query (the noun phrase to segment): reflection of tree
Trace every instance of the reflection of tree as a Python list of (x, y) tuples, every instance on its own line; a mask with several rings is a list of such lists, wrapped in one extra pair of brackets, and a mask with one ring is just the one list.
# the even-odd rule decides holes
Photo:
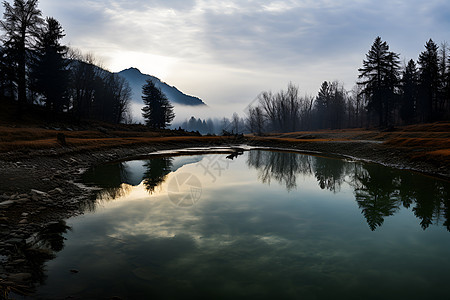
[(386, 217), (394, 215), (402, 207), (411, 208), (415, 215), (420, 221), (421, 226), (424, 230), (432, 224), (442, 223), (450, 232), (450, 201), (449, 197), (450, 183), (414, 173), (391, 169), (380, 165), (357, 163), (347, 163), (341, 160), (324, 158), (285, 152), (259, 151), (249, 151), (247, 165), (258, 170), (258, 178), (264, 183), (270, 184), (274, 180), (286, 186), (288, 190), (296, 189), (296, 178), (298, 174), (309, 175), (314, 174), (320, 187), (334, 192), (338, 191), (345, 180), (354, 190), (357, 203), (367, 221), (369, 227), (373, 230), (382, 225)]
[[(8, 253), (8, 258), (4, 265), (13, 269), (14, 273), (31, 274), (30, 284), (25, 285), (10, 284), (15, 287), (14, 292), (25, 295), (30, 294), (34, 291), (35, 285), (37, 283), (43, 284), (46, 278), (45, 268), (44, 267), (46, 262), (54, 258), (56, 253), (60, 251), (64, 248), (64, 234), (71, 228), (62, 220), (57, 222), (52, 222), (45, 226), (40, 232), (33, 236), (25, 243), (19, 243), (15, 244), (14, 250)], [(2, 286), (0, 283), (0, 292), (3, 292), (0, 299), (7, 294), (6, 291), (2, 291)]]
[(331, 191), (336, 192), (340, 187), (343, 182), (345, 173), (344, 174), (345, 168), (344, 169), (345, 163), (343, 160), (333, 159), (329, 159), (318, 157), (316, 157), (314, 166), (315, 168), (314, 172), (317, 180), (321, 189), (327, 189)]
[(123, 183), (129, 182), (129, 175), (126, 163), (120, 162), (118, 163), (112, 163), (98, 166), (90, 169), (85, 173), (83, 175), (83, 181), (102, 188), (95, 196), (92, 200), (84, 202), (84, 210), (91, 211), (95, 211), (96, 205), (96, 200), (100, 199), (105, 200), (112, 200), (125, 195), (129, 192), (129, 185)]
[(375, 230), (377, 227), (382, 225), (385, 217), (393, 215), (399, 208), (399, 205), (397, 200), (398, 194), (393, 184), (394, 179), (389, 169), (378, 167), (380, 166), (368, 165), (366, 167), (367, 172), (357, 179), (359, 182), (360, 187), (355, 190), (355, 195), (359, 208), (361, 208), (364, 215), (371, 230)]
[(413, 206), (413, 211), (416, 217), (420, 219), (421, 228), (426, 229), (434, 222), (439, 223), (441, 219), (445, 219), (444, 224), (449, 230), (450, 228), (448, 222), (449, 197), (448, 193), (449, 189), (449, 185), (441, 181), (440, 181), (414, 173), (401, 172), (401, 176), (397, 176), (397, 182), (399, 199), (402, 201), (404, 207), (408, 208)]
[(126, 183), (128, 180), (128, 172), (125, 163), (121, 162), (122, 163), (112, 163), (98, 166), (90, 169), (83, 174), (83, 181), (88, 183), (92, 183), (99, 187), (104, 188), (118, 188), (122, 183)]
[(270, 184), (272, 179), (284, 185), (289, 190), (296, 188), (296, 174), (311, 174), (312, 170), (312, 165), (311, 156), (301, 155), (294, 153), (284, 152), (262, 151), (256, 150), (258, 151), (249, 151), (247, 163), (249, 167), (254, 167), (259, 171), (258, 178), (264, 183)]
[(145, 163), (146, 171), (144, 174), (144, 179), (143, 183), (149, 193), (154, 192), (155, 188), (161, 184), (165, 180), (167, 175), (171, 172), (173, 158), (169, 157), (161, 157), (159, 158), (154, 158), (149, 160)]
[[(416, 198), (416, 205), (413, 209), (415, 216), (419, 218), (422, 221), (420, 223), (423, 229), (428, 228), (433, 223), (433, 219), (437, 224), (441, 218), (445, 216), (445, 205), (448, 204), (448, 190), (445, 190), (441, 183), (437, 182), (433, 182), (426, 180), (425, 181), (417, 182), (414, 187)], [(449, 222), (447, 220), (444, 224)], [(444, 213), (444, 216), (441, 214)]]
[(44, 247), (52, 250), (53, 251), (57, 252), (61, 251), (64, 247), (64, 242), (65, 238), (63, 236), (64, 232), (65, 233), (72, 228), (68, 226), (65, 221), (61, 220), (62, 221), (51, 223), (44, 228), (38, 235), (38, 243), (40, 247)]

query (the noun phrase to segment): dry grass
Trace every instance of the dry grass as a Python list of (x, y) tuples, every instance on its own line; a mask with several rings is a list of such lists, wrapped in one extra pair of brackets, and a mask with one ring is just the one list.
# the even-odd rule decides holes
[[(37, 127), (16, 128), (8, 126), (0, 126), (0, 152), (58, 149), (65, 151), (86, 151), (97, 150), (115, 147), (126, 147), (133, 146), (173, 144), (193, 145), (198, 144), (218, 144), (224, 141), (225, 137), (210, 137), (188, 136), (183, 133), (175, 131), (148, 131), (138, 128), (134, 131), (126, 127), (118, 127), (98, 126), (94, 129), (77, 131), (44, 129)], [(272, 145), (283, 144), (318, 143), (333, 142), (348, 142), (364, 140), (382, 141), (384, 146), (392, 148), (400, 149), (411, 159), (428, 161), (438, 164), (450, 165), (450, 122), (441, 122), (439, 123), (414, 125), (397, 128), (393, 131), (384, 131), (357, 129), (341, 130), (327, 130), (303, 132), (295, 132), (279, 134), (272, 134), (262, 137), (252, 137), (256, 141), (263, 141)], [(65, 148), (58, 143), (56, 137), (58, 133), (63, 133), (66, 137), (67, 146)]]
[[(171, 136), (167, 137), (138, 137), (116, 138), (89, 138), (71, 137), (73, 138), (66, 137), (66, 148), (76, 151), (85, 150), (96, 150), (115, 147), (120, 147), (146, 145), (173, 144), (187, 144), (206, 143), (217, 144), (225, 139), (222, 137), (207, 137), (179, 136)], [(52, 139), (21, 140), (12, 142), (0, 142), (0, 152), (16, 151), (21, 150), (34, 150), (47, 149), (64, 148), (56, 141), (56, 133)]]
[(428, 148), (441, 149), (450, 148), (450, 138), (443, 138), (439, 137), (433, 138), (428, 138), (419, 137), (415, 138), (394, 138), (386, 141), (385, 144), (389, 146), (401, 147), (405, 147), (417, 150)]

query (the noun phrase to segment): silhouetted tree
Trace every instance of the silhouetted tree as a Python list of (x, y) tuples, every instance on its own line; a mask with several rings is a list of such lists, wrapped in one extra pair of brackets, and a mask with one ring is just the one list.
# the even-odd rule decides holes
[(285, 132), (295, 131), (299, 129), (304, 125), (303, 118), (306, 120), (311, 110), (313, 99), (308, 97), (300, 97), (298, 87), (291, 83), (289, 83), (286, 91), (283, 90), (275, 94), (271, 92), (263, 92), (258, 96), (259, 106), (266, 122), (267, 130), (271, 130)]
[(240, 131), (240, 123), (241, 123), (239, 115), (235, 112), (234, 112), (232, 116), (232, 132), (235, 132), (233, 133), (238, 134)]
[(441, 109), (443, 113), (443, 119), (447, 120), (450, 119), (450, 56), (448, 53), (449, 48), (447, 43), (443, 43), (441, 46), (440, 65), (440, 75), (442, 83), (442, 90), (441, 95), (442, 99), (441, 104)]
[(247, 126), (250, 132), (257, 133), (255, 134), (260, 135), (263, 133), (265, 125), (265, 117), (261, 107), (257, 106), (258, 107), (250, 107), (249, 109), (247, 122)]
[(402, 76), (401, 85), (401, 89), (402, 93), (401, 98), (401, 107), (400, 112), (402, 120), (408, 124), (413, 123), (416, 119), (416, 113), (418, 97), (418, 73), (417, 68), (415, 62), (411, 59), (408, 63)]
[(422, 121), (432, 121), (437, 119), (437, 110), (439, 99), (439, 72), (438, 51), (438, 47), (431, 38), (425, 45), (425, 50), (419, 56), (418, 63), (420, 72), (419, 76), (420, 92), (420, 97), (419, 106), (421, 113)]
[(167, 98), (160, 89), (156, 87), (154, 83), (149, 79), (148, 79), (142, 89), (143, 93), (142, 99), (145, 105), (142, 109), (143, 113), (147, 126), (155, 128), (164, 128), (171, 123), (175, 116), (173, 111), (173, 107)]
[(10, 55), (15, 72), (14, 80), (17, 84), (18, 106), (18, 116), (20, 117), (22, 112), (23, 106), (27, 101), (27, 64), (28, 66), (27, 53), (32, 46), (33, 39), (40, 33), (40, 27), (43, 22), (41, 15), (41, 11), (37, 8), (38, 0), (15, 0), (12, 6), (4, 0), (3, 4), (5, 11), (3, 16), (4, 20), (0, 21), (0, 26), (5, 32), (4, 47), (11, 49)]
[(359, 82), (363, 87), (363, 92), (368, 96), (368, 103), (367, 110), (374, 113), (378, 116), (378, 122), (379, 126), (388, 126), (391, 122), (391, 114), (394, 109), (394, 105), (396, 97), (395, 93), (395, 89), (398, 84), (399, 55), (393, 52), (389, 51), (389, 47), (387, 43), (382, 41), (380, 37), (377, 37), (363, 62), (363, 67), (359, 69), (360, 74), (358, 78), (366, 80)]
[(357, 84), (347, 94), (347, 99), (346, 103), (347, 103), (346, 107), (347, 119), (348, 120), (346, 126), (349, 127), (363, 127), (366, 120), (366, 98), (364, 93), (362, 93), (362, 86)]
[(12, 49), (0, 46), (0, 100), (9, 99), (16, 99), (16, 87), (14, 81), (15, 73), (14, 62), (12, 58), (14, 54)]
[(79, 120), (83, 118), (89, 118), (91, 115), (91, 110), (94, 97), (95, 88), (94, 83), (100, 69), (94, 65), (94, 58), (92, 54), (83, 55), (79, 52), (71, 52), (72, 60), (70, 65), (71, 79), (71, 85), (72, 111), (76, 118)]
[(52, 18), (47, 18), (44, 28), (37, 38), (37, 44), (35, 52), (32, 74), (35, 79), (33, 88), (43, 96), (45, 104), (49, 110), (53, 110), (57, 112), (63, 111), (63, 108), (68, 108), (69, 104), (68, 91), (69, 77), (68, 62), (65, 57), (67, 53), (67, 47), (60, 44), (60, 40), (64, 37), (63, 29), (58, 21)]
[(314, 103), (315, 113), (316, 111), (316, 118), (317, 126), (320, 130), (321, 129), (329, 127), (329, 116), (328, 118), (330, 100), (331, 96), (330, 87), (327, 81), (324, 81), (322, 84)]

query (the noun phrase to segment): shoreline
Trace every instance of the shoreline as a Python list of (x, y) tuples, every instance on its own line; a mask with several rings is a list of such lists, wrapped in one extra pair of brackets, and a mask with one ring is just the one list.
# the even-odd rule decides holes
[[(402, 149), (391, 148), (372, 141), (362, 141), (290, 142), (277, 139), (245, 138), (243, 139), (225, 139), (220, 142), (190, 143), (161, 143), (153, 145), (125, 147), (115, 147), (93, 151), (76, 151), (58, 154), (55, 150), (40, 150), (39, 155), (32, 151), (26, 154), (10, 155), (4, 153), (0, 155), (0, 232), (2, 237), (0, 241), (0, 291), (6, 287), (13, 287), (26, 291), (35, 280), (33, 272), (23, 259), (30, 252), (39, 252), (45, 261), (53, 256), (52, 252), (41, 253), (38, 244), (39, 233), (47, 228), (76, 215), (80, 215), (89, 210), (96, 189), (83, 187), (80, 181), (82, 173), (92, 166), (110, 162), (143, 158), (159, 151), (173, 151), (190, 148), (197, 148), (195, 154), (205, 153), (207, 149), (218, 147), (222, 150), (213, 150), (213, 153), (228, 153), (233, 152), (232, 148), (250, 147), (248, 148), (272, 151), (285, 151), (381, 164), (390, 167), (409, 170), (449, 181), (450, 177), (447, 167), (434, 165), (424, 161), (410, 161)], [(185, 156), (194, 152), (186, 151)]]

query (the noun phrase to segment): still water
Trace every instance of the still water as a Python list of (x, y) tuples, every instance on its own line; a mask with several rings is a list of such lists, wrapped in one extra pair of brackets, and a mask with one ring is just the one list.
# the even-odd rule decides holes
[(175, 298), (224, 299), (428, 299), (448, 297), (448, 283), (450, 279), (450, 216), (449, 183), (414, 173), (396, 170), (376, 165), (284, 152), (253, 150), (236, 157), (225, 154), (161, 157), (103, 165), (90, 170), (84, 176), (85, 182), (102, 188), (85, 215), (68, 219), (63, 249), (45, 267), (46, 278), (35, 295), (44, 299), (72, 297), (86, 299), (119, 297), (125, 299)]

